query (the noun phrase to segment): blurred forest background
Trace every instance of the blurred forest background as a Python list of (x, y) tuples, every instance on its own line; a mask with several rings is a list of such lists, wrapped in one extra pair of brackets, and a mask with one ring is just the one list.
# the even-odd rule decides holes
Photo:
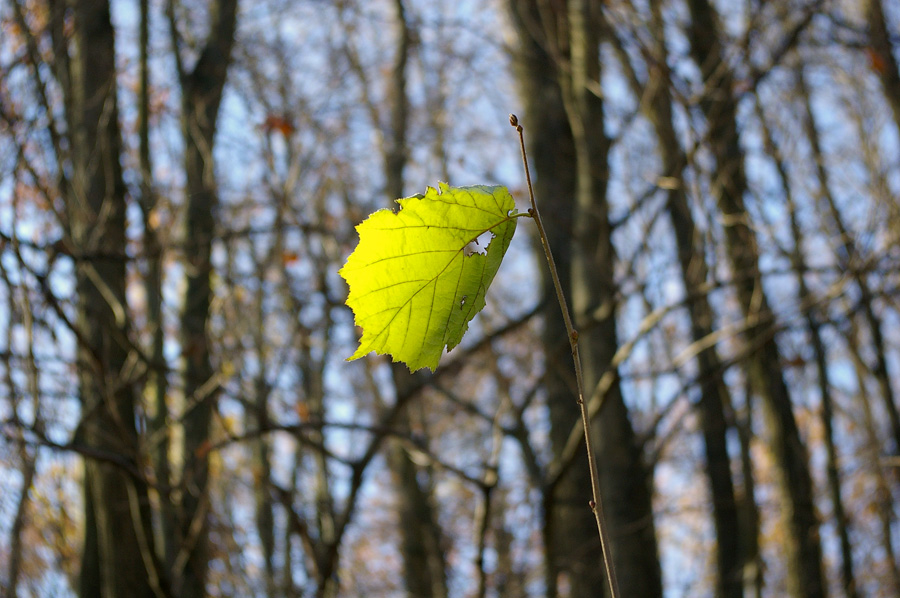
[(530, 221), (523, 220), (482, 313), (435, 374), (415, 374), (374, 356), (348, 364), (357, 335), (337, 270), (357, 242), (354, 227), (370, 212), (436, 184), (509, 184), (522, 210), (528, 203), (510, 111), (524, 124), (537, 192), (580, 334), (606, 510), (623, 597), (900, 596), (900, 201), (900, 4), (892, 0), (203, 0), (0, 0), (0, 595), (116, 598), (230, 596), (596, 597), (605, 593), (568, 343)]

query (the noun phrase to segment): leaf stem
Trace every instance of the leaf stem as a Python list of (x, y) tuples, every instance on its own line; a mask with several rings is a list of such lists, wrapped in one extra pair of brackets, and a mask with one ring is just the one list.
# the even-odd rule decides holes
[(518, 133), (531, 206), (528, 213), (533, 219), (537, 228), (566, 328), (574, 363), (578, 396), (577, 401), (581, 415), (589, 466), (592, 490), (592, 498), (590, 506), (595, 518), (601, 543), (602, 554), (611, 597), (620, 598), (614, 564), (611, 557), (609, 533), (603, 513), (598, 470), (592, 443), (591, 424), (587, 406), (584, 399), (584, 382), (578, 342), (578, 333), (574, 326), (543, 223), (535, 199), (525, 145), (523, 128), (514, 114), (510, 114), (509, 121)]

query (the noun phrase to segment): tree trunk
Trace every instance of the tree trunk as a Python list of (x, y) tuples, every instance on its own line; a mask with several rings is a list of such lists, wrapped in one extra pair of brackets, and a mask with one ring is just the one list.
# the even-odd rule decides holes
[(859, 594), (856, 586), (849, 535), (849, 525), (843, 503), (833, 427), (834, 413), (832, 392), (828, 379), (827, 354), (821, 333), (823, 316), (817, 313), (816, 302), (806, 282), (807, 265), (803, 250), (804, 236), (798, 217), (787, 169), (781, 158), (757, 96), (755, 106), (757, 116), (761, 124), (765, 146), (768, 154), (774, 160), (786, 201), (794, 244), (791, 254), (792, 267), (797, 278), (798, 288), (798, 303), (802, 307), (815, 360), (818, 388), (822, 405), (822, 420), (826, 453), (826, 464), (829, 492), (834, 512), (835, 525), (840, 544), (842, 585), (847, 598), (857, 598)]
[[(258, 438), (252, 441), (252, 458), (251, 465), (254, 475), (254, 499), (255, 521), (262, 549), (264, 580), (267, 598), (277, 598), (277, 581), (275, 571), (275, 523), (273, 503), (271, 495), (271, 444), (268, 434), (262, 432)], [(268, 403), (270, 388), (267, 378), (268, 368), (265, 358), (266, 351), (265, 338), (266, 323), (264, 307), (264, 285), (260, 285), (255, 300), (255, 323), (253, 332), (256, 354), (260, 362), (259, 370), (254, 380), (254, 396), (253, 407), (247, 415), (248, 429), (268, 430), (269, 425), (269, 412)], [(270, 251), (266, 264), (272, 264), (274, 259), (279, 259), (281, 255), (280, 243), (276, 242), (274, 251)], [(263, 272), (267, 265), (260, 264), (258, 270)]]
[(148, 448), (155, 475), (156, 490), (159, 494), (159, 523), (155, 535), (160, 561), (170, 568), (175, 555), (175, 516), (172, 499), (169, 455), (170, 443), (170, 414), (166, 398), (168, 394), (167, 365), (164, 350), (165, 333), (162, 316), (163, 248), (157, 229), (152, 220), (152, 215), (157, 203), (153, 182), (150, 141), (149, 28), (149, 0), (140, 0), (139, 55), (139, 78), (140, 82), (138, 105), (139, 116), (138, 133), (139, 138), (140, 206), (142, 212), (146, 271), (144, 286), (147, 299), (147, 328), (152, 338), (148, 353), (150, 359), (144, 391), (144, 400), (147, 406), (148, 432)]
[(65, 198), (72, 244), (85, 258), (76, 261), (79, 388), (83, 410), (75, 441), (100, 456), (85, 461), (85, 539), (79, 593), (86, 598), (149, 597), (162, 590), (152, 542), (147, 487), (140, 475), (134, 391), (130, 381), (121, 379), (129, 353), (125, 291), (125, 189), (120, 162), (121, 143), (118, 119), (114, 37), (109, 6), (105, 0), (84, 0), (74, 4), (75, 55), (69, 63), (67, 46), (60, 44), (54, 49), (60, 55), (57, 64), (72, 66), (61, 82), (66, 98), (73, 169), (71, 195)]
[(747, 322), (745, 337), (751, 351), (747, 358), (747, 372), (754, 390), (762, 399), (774, 453), (780, 469), (782, 490), (782, 512), (790, 526), (787, 543), (789, 592), (792, 596), (819, 597), (826, 595), (813, 487), (808, 465), (808, 458), (794, 417), (790, 395), (781, 370), (780, 352), (775, 341), (773, 319), (763, 287), (759, 264), (759, 252), (743, 199), (747, 186), (736, 122), (737, 107), (732, 95), (733, 79), (723, 56), (718, 36), (717, 16), (707, 0), (689, 0), (692, 21), (690, 31), (691, 54), (701, 70), (706, 93), (700, 104), (708, 125), (707, 139), (716, 162), (716, 169), (711, 187), (724, 223), (725, 242), (740, 305)]
[[(227, 74), (236, 25), (237, 0), (219, 0), (210, 7), (211, 31), (191, 72), (184, 71), (179, 53), (177, 59), (182, 95), (181, 129), (185, 146), (184, 161), (186, 180), (186, 209), (185, 232), (187, 255), (186, 273), (187, 283), (181, 315), (180, 337), (184, 368), (185, 414), (183, 418), (183, 448), (182, 497), (179, 507), (179, 550), (186, 554), (182, 570), (178, 572), (180, 594), (186, 598), (199, 598), (206, 595), (205, 585), (208, 561), (207, 521), (209, 508), (207, 448), (210, 422), (218, 392), (210, 359), (210, 341), (207, 329), (212, 292), (211, 285), (212, 266), (210, 260), (218, 204), (213, 153), (219, 107)], [(174, 16), (170, 13), (173, 39), (179, 52)]]
[(881, 81), (887, 99), (893, 114), (898, 134), (900, 134), (900, 70), (894, 52), (894, 45), (891, 39), (881, 0), (868, 0), (866, 14), (869, 30), (869, 51), (873, 53), (872, 64)]
[(882, 551), (884, 555), (883, 559), (889, 572), (890, 585), (884, 588), (886, 595), (897, 594), (900, 590), (900, 561), (894, 548), (896, 536), (894, 529), (896, 518), (893, 497), (882, 460), (883, 445), (877, 429), (876, 419), (865, 391), (869, 370), (861, 354), (860, 331), (855, 321), (851, 319), (845, 336), (849, 351), (855, 366), (856, 381), (859, 395), (857, 399), (863, 413), (863, 421), (866, 437), (866, 443), (862, 455), (871, 465), (869, 475), (873, 478), (875, 489), (875, 496), (870, 499), (870, 504), (876, 511), (880, 526)]
[(816, 175), (821, 191), (821, 196), (825, 202), (824, 211), (832, 217), (830, 223), (837, 237), (838, 245), (835, 249), (837, 260), (842, 268), (850, 273), (860, 292), (860, 306), (870, 332), (875, 360), (875, 366), (872, 370), (880, 390), (888, 420), (894, 455), (900, 455), (900, 415), (887, 366), (887, 349), (885, 345), (882, 320), (877, 316), (873, 303), (875, 294), (865, 276), (860, 270), (863, 265), (863, 256), (857, 247), (852, 232), (847, 229), (828, 180), (828, 176), (811, 102), (809, 90), (805, 80), (805, 76), (801, 69), (796, 78), (798, 97), (803, 107), (803, 125), (809, 141), (816, 170)]
[[(589, 395), (604, 376), (615, 375), (612, 361), (617, 345), (615, 321), (614, 256), (606, 197), (609, 141), (603, 129), (603, 103), (589, 88), (599, 85), (599, 3), (572, 1), (565, 7), (548, 8), (540, 3), (510, 3), (522, 45), (518, 74), (526, 104), (524, 123), (530, 140), (538, 203), (543, 202), (547, 231), (565, 289), (570, 293), (584, 364), (585, 387)], [(604, 408), (594, 419), (600, 485), (612, 542), (611, 550), (622, 596), (650, 597), (661, 595), (661, 580), (651, 502), (651, 481), (616, 380), (602, 397)], [(591, 490), (586, 456), (582, 449), (572, 463), (566, 465), (560, 478), (545, 494), (544, 505), (548, 595), (556, 595), (559, 581), (565, 579), (573, 597), (596, 596), (605, 585), (599, 539), (589, 520)], [(551, 441), (557, 457), (561, 456), (574, 426), (580, 427), (570, 353), (559, 308), (554, 302), (549, 302), (545, 315), (546, 386), (551, 425)], [(545, 292), (554, 297), (550, 280), (545, 281)]]
[(752, 394), (749, 383), (745, 383), (746, 416), (742, 417), (735, 413), (734, 426), (739, 438), (742, 485), (742, 495), (737, 500), (739, 520), (743, 531), (741, 551), (743, 558), (742, 582), (743, 588), (743, 595), (755, 598), (762, 598), (764, 585), (764, 564), (760, 550), (760, 513), (756, 498), (756, 482), (751, 450), (753, 436), (752, 417)]
[[(446, 570), (441, 530), (438, 524), (430, 489), (422, 487), (419, 481), (420, 468), (411, 458), (407, 451), (398, 440), (390, 440), (387, 444), (387, 459), (397, 489), (399, 532), (401, 539), (400, 550), (403, 561), (404, 581), (408, 597), (426, 596), (440, 598), (447, 597)], [(398, 34), (390, 87), (390, 129), (386, 135), (385, 160), (386, 194), (389, 202), (404, 196), (404, 172), (409, 156), (407, 133), (409, 122), (409, 105), (406, 70), (412, 46), (412, 35), (403, 0), (394, 0)], [(396, 396), (407, 396), (417, 384), (416, 376), (402, 363), (391, 364)], [(398, 429), (409, 431), (409, 416), (405, 409), (397, 418)]]
[(10, 532), (9, 559), (6, 571), (7, 576), (6, 589), (9, 596), (15, 598), (18, 593), (17, 589), (21, 570), (23, 551), (23, 532), (31, 509), (29, 497), (36, 472), (36, 456), (21, 445), (19, 452), (22, 463), (20, 471), (22, 477), (21, 492), (17, 502)]
[[(676, 133), (672, 112), (671, 79), (664, 23), (660, 3), (652, 3), (650, 28), (654, 35), (653, 57), (646, 65), (649, 73), (645, 84), (641, 84), (622, 43), (616, 43), (616, 50), (636, 97), (647, 97), (641, 104), (656, 133), (663, 171), (661, 176), (677, 182), (667, 191), (667, 211), (672, 222), (690, 318), (692, 341), (700, 346), (714, 334), (714, 314), (706, 293), (708, 270), (701, 241), (688, 201), (683, 174), (688, 161)], [(706, 471), (710, 486), (714, 526), (716, 531), (717, 596), (738, 598), (743, 595), (742, 563), (753, 559), (756, 555), (742, 554), (743, 536), (753, 532), (740, 526), (726, 438), (727, 424), (725, 410), (732, 405), (730, 392), (724, 380), (724, 368), (713, 345), (697, 353), (700, 399), (697, 405), (700, 418), (706, 456)]]
[[(405, 448), (394, 440), (387, 445), (387, 456), (397, 490), (399, 530), (401, 538), (400, 550), (403, 558), (404, 579), (407, 595), (411, 598), (422, 596), (445, 598), (448, 594), (446, 579), (446, 569), (441, 531), (437, 522), (431, 489), (423, 488), (419, 480), (420, 467), (413, 462)], [(408, 426), (405, 418), (397, 424)], [(395, 369), (399, 367), (406, 368), (404, 364), (395, 364)], [(399, 382), (395, 371), (395, 383)]]

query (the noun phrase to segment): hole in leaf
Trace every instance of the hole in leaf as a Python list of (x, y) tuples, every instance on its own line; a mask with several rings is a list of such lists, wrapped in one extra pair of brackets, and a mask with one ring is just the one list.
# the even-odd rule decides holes
[(459, 307), (461, 308), (462, 310), (467, 300), (467, 295), (463, 295), (460, 301)]
[(475, 239), (467, 244), (464, 249), (464, 256), (470, 256), (476, 254), (486, 255), (488, 247), (495, 235), (491, 231), (486, 231), (480, 235)]

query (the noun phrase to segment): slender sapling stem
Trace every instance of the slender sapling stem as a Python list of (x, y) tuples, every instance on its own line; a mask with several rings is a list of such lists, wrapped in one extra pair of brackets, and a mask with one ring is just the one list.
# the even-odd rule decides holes
[(587, 406), (584, 399), (584, 382), (578, 342), (578, 333), (574, 326), (545, 230), (535, 199), (526, 152), (523, 128), (514, 114), (510, 114), (509, 121), (518, 134), (531, 207), (528, 211), (536, 225), (565, 324), (573, 358), (576, 377), (577, 393), (577, 403), (580, 410), (583, 427), (592, 487), (592, 499), (589, 504), (595, 518), (601, 543), (602, 555), (611, 597), (620, 598), (614, 564), (611, 557), (609, 535), (603, 512), (599, 482), (599, 474), (592, 444), (591, 424)]

